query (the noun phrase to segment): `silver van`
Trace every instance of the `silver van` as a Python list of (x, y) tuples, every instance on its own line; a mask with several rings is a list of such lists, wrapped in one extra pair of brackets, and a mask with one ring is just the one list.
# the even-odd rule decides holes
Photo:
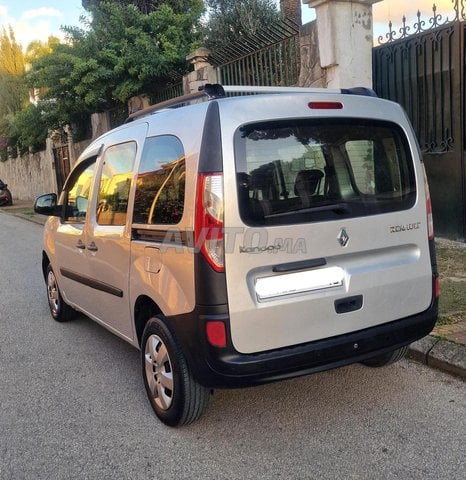
[(377, 98), (367, 89), (333, 90), (206, 85), (200, 92), (158, 104), (130, 116), (127, 123), (98, 138), (83, 153), (68, 178), (59, 198), (51, 193), (36, 199), (35, 212), (49, 215), (44, 234), (42, 266), (52, 318), (64, 322), (80, 311), (141, 350), (142, 372), (146, 391), (157, 416), (170, 427), (193, 422), (205, 411), (213, 388), (250, 386), (316, 372), (357, 362), (377, 368), (403, 358), (408, 344), (430, 333), (437, 318), (438, 288), (430, 198), (420, 152), (410, 123), (399, 105)]

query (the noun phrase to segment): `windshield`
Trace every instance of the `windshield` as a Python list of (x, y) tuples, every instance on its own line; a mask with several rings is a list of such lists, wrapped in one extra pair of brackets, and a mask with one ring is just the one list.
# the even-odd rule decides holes
[(273, 225), (327, 220), (334, 218), (364, 216), (407, 209), (414, 205), (416, 194), (413, 164), (406, 137), (398, 126), (387, 122), (371, 121), (362, 121), (358, 119), (330, 120), (315, 119), (271, 122), (243, 126), (236, 132), (235, 145), (238, 196), (241, 217), (248, 225)]

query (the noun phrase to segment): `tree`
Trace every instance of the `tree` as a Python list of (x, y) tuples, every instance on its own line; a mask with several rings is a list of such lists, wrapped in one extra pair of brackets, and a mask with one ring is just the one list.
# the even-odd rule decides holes
[(33, 61), (51, 53), (52, 53), (54, 47), (60, 43), (60, 39), (57, 37), (52, 35), (48, 37), (47, 43), (39, 40), (33, 41), (27, 46), (25, 56), (25, 60), (26, 64), (31, 64)]
[(7, 127), (8, 143), (11, 146), (16, 146), (19, 150), (21, 154), (26, 153), (30, 149), (33, 151), (39, 151), (45, 147), (45, 142), (48, 132), (48, 126), (46, 118), (40, 104), (39, 105), (29, 104), (28, 106), (19, 111), (15, 114), (11, 114), (7, 118), (8, 123)]
[[(169, 4), (175, 13), (188, 13), (191, 11), (197, 11), (202, 8), (203, 3), (202, 0), (172, 0), (168, 2), (163, 0), (115, 0), (110, 3), (116, 3), (123, 6), (132, 5), (136, 6), (141, 13), (148, 14), (160, 8), (162, 4)], [(100, 8), (105, 3), (109, 3), (109, 0), (82, 0), (82, 5), (87, 11), (94, 12)]]
[(17, 112), (27, 104), (28, 92), (24, 79), (25, 69), (25, 64), (23, 52), (20, 44), (16, 42), (14, 32), (10, 25), (8, 31), (3, 28), (0, 33), (0, 151), (0, 157), (5, 158), (7, 149), (10, 144), (9, 118)]
[(27, 89), (24, 83), (25, 63), (21, 45), (16, 41), (13, 29), (10, 26), (8, 31), (3, 28), (0, 35), (0, 118), (8, 114), (16, 112), (22, 108), (27, 100)]
[[(85, 3), (91, 15), (83, 20), (85, 28), (63, 27), (68, 39), (63, 43), (52, 37), (47, 43), (34, 42), (27, 48), (26, 61), (31, 64), (23, 90), (27, 101), (27, 87), (35, 91), (40, 90), (40, 102), (26, 107), (23, 101), (9, 110), (11, 114), (0, 118), (0, 133), (4, 131), (3, 142), (7, 138), (9, 143), (17, 145), (22, 151), (30, 147), (35, 149), (42, 145), (49, 130), (70, 126), (75, 139), (81, 139), (88, 129), (90, 113), (125, 107), (129, 98), (142, 93), (154, 95), (170, 81), (174, 74), (183, 75), (187, 70), (186, 56), (198, 46), (201, 38), (200, 19), (203, 12), (203, 2), (199, 0), (176, 0), (172, 2), (153, 1), (106, 1), (90, 0)], [(12, 31), (7, 37), (11, 47), (16, 47)], [(24, 77), (24, 55), (21, 73)], [(14, 52), (22, 54), (21, 49), (16, 48)]]
[(168, 4), (162, 4), (149, 13), (142, 13), (133, 3), (124, 6), (123, 2), (88, 2), (92, 15), (87, 21), (86, 29), (65, 27), (68, 43), (53, 45), (51, 53), (32, 62), (32, 68), (28, 77), (31, 86), (47, 88), (43, 106), (47, 117), (55, 127), (70, 124), (76, 135), (78, 123), (92, 112), (102, 111), (125, 105), (129, 98), (140, 93), (155, 95), (158, 89), (163, 88), (174, 72), (185, 74), (187, 67), (185, 58), (198, 44), (199, 32), (198, 24), (202, 11), (202, 2), (183, 0), (192, 7), (188, 13), (177, 13)]
[(206, 0), (209, 15), (206, 27), (207, 32), (205, 45), (213, 51), (218, 50), (239, 40), (241, 37), (254, 35), (264, 26), (277, 21), (280, 17), (275, 4), (274, 0), (241, 0), (237, 1), (227, 0)]

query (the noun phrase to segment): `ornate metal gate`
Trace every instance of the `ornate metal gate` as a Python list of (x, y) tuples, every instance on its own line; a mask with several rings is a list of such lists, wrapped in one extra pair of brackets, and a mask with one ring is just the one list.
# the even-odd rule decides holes
[(433, 16), (429, 21), (430, 27), (425, 29), (426, 22), (421, 19), (420, 11), (413, 27), (407, 26), (405, 17), (398, 34), (389, 23), (390, 30), (385, 37), (379, 37), (380, 46), (373, 49), (374, 87), (379, 96), (399, 102), (405, 109), (413, 124), (422, 150), (429, 180), (433, 204), (436, 233), (451, 238), (464, 240), (466, 236), (466, 192), (464, 111), (465, 87), (464, 80), (466, 14), (464, 0), (454, 0), (455, 19), (442, 18), (433, 6)]

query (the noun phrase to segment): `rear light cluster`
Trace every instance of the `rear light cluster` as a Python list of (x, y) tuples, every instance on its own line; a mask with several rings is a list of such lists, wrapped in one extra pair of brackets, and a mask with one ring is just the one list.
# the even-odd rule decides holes
[(423, 171), (424, 182), (426, 199), (427, 222), (428, 232), (428, 236), (429, 240), (433, 240), (434, 238), (433, 216), (432, 213), (432, 206), (429, 187), (426, 173), (424, 163), (421, 163)]
[(440, 294), (439, 275), (438, 277), (437, 268), (435, 262), (434, 232), (433, 222), (432, 205), (426, 171), (425, 172), (425, 167), (423, 162), (421, 162), (423, 175), (424, 179), (424, 185), (426, 200), (427, 225), (428, 233), (429, 245), (431, 257), (431, 261), (433, 268), (433, 294), (434, 298), (439, 298)]
[[(224, 210), (223, 177), (223, 173), (211, 173), (207, 174), (199, 174), (198, 180), (196, 202), (195, 233), (195, 243), (196, 247), (216, 272), (224, 272), (224, 234), (223, 230), (224, 224)], [(207, 340), (211, 346), (224, 348), (227, 344), (226, 325), (221, 321), (207, 321), (205, 326)]]
[(215, 271), (220, 272), (224, 272), (224, 248), (223, 233), (224, 211), (223, 182), (223, 174), (219, 173), (211, 173), (209, 174), (199, 174), (196, 204), (195, 239), (195, 245), (203, 255)]

